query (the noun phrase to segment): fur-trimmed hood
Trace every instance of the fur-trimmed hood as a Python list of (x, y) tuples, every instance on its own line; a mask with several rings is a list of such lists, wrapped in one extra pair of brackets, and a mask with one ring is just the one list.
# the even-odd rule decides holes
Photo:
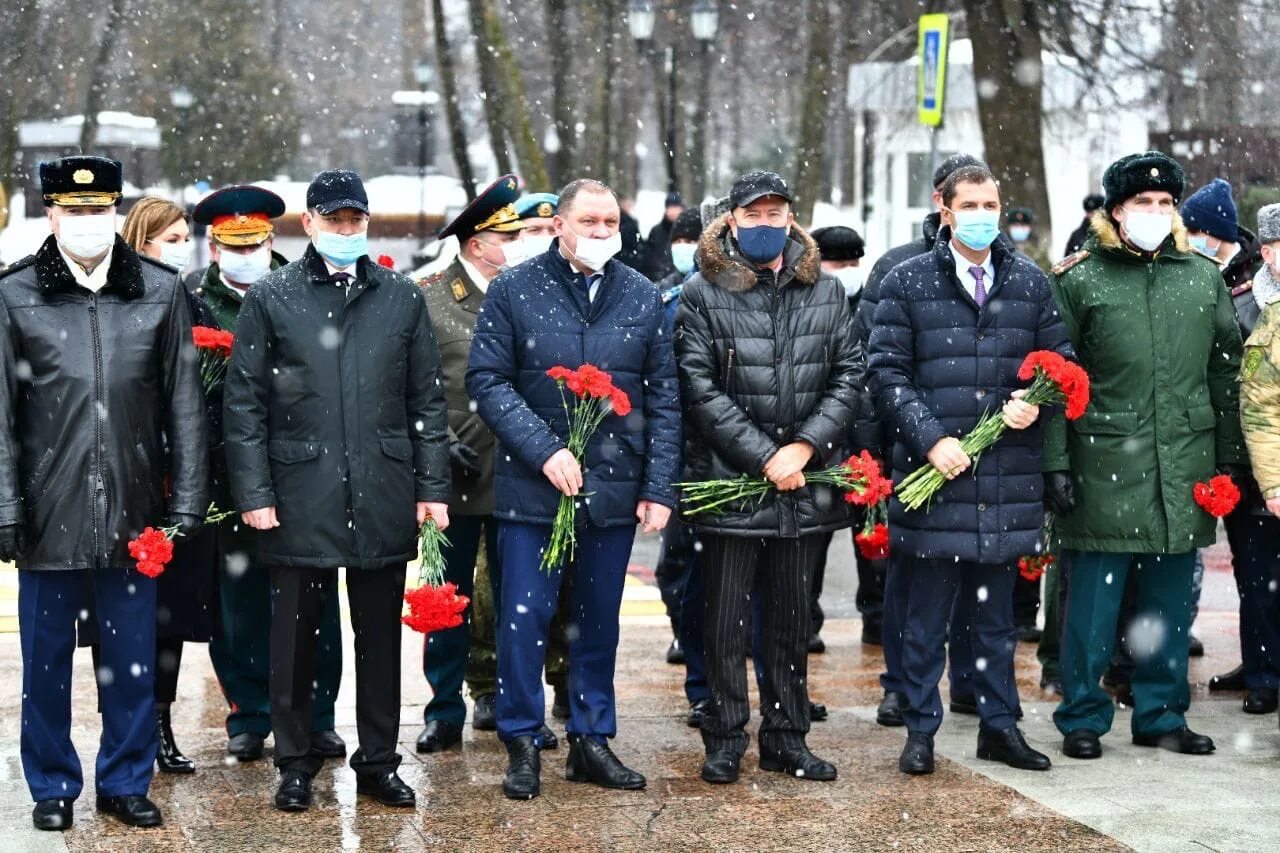
[[(1090, 223), (1090, 231), (1103, 248), (1127, 252), (1135, 255), (1140, 254), (1125, 244), (1119, 234), (1117, 225), (1111, 218), (1106, 210), (1100, 209), (1094, 213)], [(1191, 254), (1193, 250), (1190, 246), (1187, 229), (1180, 215), (1175, 210), (1173, 214), (1172, 231), (1175, 249), (1183, 254)]]
[[(726, 213), (715, 219), (702, 233), (696, 254), (698, 269), (708, 281), (730, 292), (742, 292), (752, 290), (757, 284), (757, 270), (738, 251), (731, 236)], [(821, 276), (821, 260), (818, 246), (808, 233), (794, 223), (791, 228), (787, 245), (783, 253), (783, 274), (790, 273), (795, 281), (807, 285), (815, 284)]]
[[(113, 290), (130, 299), (141, 297), (144, 292), (141, 262), (138, 254), (117, 234), (111, 256), (105, 289)], [(38, 286), (47, 293), (63, 290), (74, 291), (78, 286), (58, 247), (56, 238), (51, 234), (36, 252), (34, 263)]]

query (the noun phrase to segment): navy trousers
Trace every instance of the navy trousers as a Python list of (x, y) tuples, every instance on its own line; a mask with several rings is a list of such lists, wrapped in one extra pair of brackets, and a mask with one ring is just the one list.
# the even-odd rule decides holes
[(603, 528), (586, 525), (578, 528), (575, 558), (548, 573), (540, 566), (541, 556), (550, 539), (551, 526), (500, 521), (497, 546), (502, 564), (498, 629), (498, 663), (499, 689), (496, 703), (498, 735), (504, 743), (526, 735), (537, 738), (546, 714), (542, 678), (551, 621), (557, 607), (560, 588), (567, 571), (571, 578), (571, 622), (569, 626), (569, 693), (570, 715), (566, 731), (602, 742), (616, 735), (614, 677), (619, 631), (619, 611), (635, 530), (634, 526)]
[[(102, 731), (95, 771), (96, 790), (102, 796), (147, 795), (158, 747), (154, 705), (154, 664), (156, 652), (156, 583), (129, 566), (94, 570), (93, 586), (101, 636), (100, 666), (96, 674), (101, 704)], [(76, 618), (85, 607), (86, 570), (19, 571), (19, 617), (23, 664), (23, 689), (20, 749), (24, 774), (33, 800), (76, 799), (83, 790), (83, 770), (71, 739), (72, 661), (76, 643)]]
[[(905, 693), (907, 689), (903, 678), (902, 649), (902, 638), (905, 622), (909, 586), (900, 559), (894, 554), (885, 563), (882, 617), (882, 650), (886, 668), (879, 678), (883, 691)], [(972, 622), (967, 612), (972, 602), (958, 595), (952, 610), (948, 639), (949, 678), (952, 695), (968, 699), (973, 697), (971, 678), (974, 669), (973, 654), (967, 633), (960, 628)]]
[[(472, 608), (467, 608), (462, 625), (426, 635), (423, 649), (423, 664), (424, 674), (432, 690), (432, 697), (424, 710), (425, 721), (438, 720), (459, 726), (465, 723), (466, 710), (462, 689), (470, 654), (470, 639)], [(485, 540), (492, 586), (500, 588), (501, 570), (497, 540), (497, 523), (492, 515), (477, 516), (452, 516), (448, 532), (449, 546), (442, 548), (445, 565), (445, 580), (457, 585), (459, 594), (473, 598), (475, 569), (481, 538)]]
[(699, 563), (700, 548), (695, 527), (679, 524), (680, 533), (675, 539), (685, 551), (686, 570), (680, 612), (679, 637), (686, 661), (686, 677), (684, 687), (687, 701), (691, 704), (710, 698), (710, 690), (707, 678), (704, 636), (705, 588)]
[(1245, 684), (1248, 689), (1280, 689), (1280, 542), (1280, 520), (1270, 515), (1265, 516), (1236, 512), (1223, 518), (1232, 553), (1234, 573), (1240, 600), (1240, 624), (1239, 635)]
[[(939, 728), (944, 714), (938, 687), (946, 660), (945, 644), (949, 627), (958, 634), (967, 634), (974, 663), (970, 679), (983, 728), (998, 731), (1015, 725), (1018, 701), (1014, 671), (1014, 653), (1017, 641), (1013, 615), (1013, 588), (1016, 571), (1012, 564), (998, 565), (939, 559), (904, 557), (895, 560), (901, 578), (908, 586), (902, 642), (902, 674), (908, 706), (903, 716), (909, 731), (933, 734)], [(968, 599), (971, 604), (964, 622), (952, 616), (954, 603)], [(967, 623), (968, 631), (957, 627)]]

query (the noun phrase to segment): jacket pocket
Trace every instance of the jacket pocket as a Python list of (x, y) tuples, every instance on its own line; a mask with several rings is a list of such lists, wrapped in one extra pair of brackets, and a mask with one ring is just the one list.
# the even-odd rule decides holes
[(1119, 436), (1132, 434), (1138, 427), (1138, 412), (1103, 412), (1095, 410), (1090, 410), (1074, 422), (1074, 429), (1078, 432), (1093, 435), (1114, 435)]
[(47, 490), (49, 469), (54, 458), (54, 450), (51, 448), (46, 450), (40, 459), (28, 480), (26, 491), (27, 499), (32, 503), (38, 501)]
[(285, 464), (295, 463), (314, 459), (319, 456), (321, 447), (318, 441), (283, 439), (277, 439), (268, 441), (268, 455), (271, 460)]
[(1216, 426), (1216, 413), (1210, 405), (1200, 405), (1198, 406), (1189, 406), (1187, 410), (1189, 425), (1193, 431), (1202, 431), (1212, 429)]
[(390, 457), (401, 461), (410, 459), (412, 455), (412, 446), (410, 440), (406, 437), (385, 437), (379, 439), (381, 448), (384, 454)]

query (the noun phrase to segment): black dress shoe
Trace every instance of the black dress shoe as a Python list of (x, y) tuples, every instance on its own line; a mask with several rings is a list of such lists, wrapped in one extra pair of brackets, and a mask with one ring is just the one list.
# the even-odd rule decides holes
[(1127, 708), (1133, 708), (1135, 705), (1135, 701), (1131, 683), (1126, 682), (1118, 683), (1114, 688), (1114, 697), (1117, 704)]
[(171, 724), (170, 708), (168, 704), (162, 705), (156, 704), (157, 734), (159, 743), (157, 755), (157, 766), (161, 773), (188, 774), (195, 771), (195, 764), (180, 752), (175, 742)]
[(374, 797), (381, 804), (391, 807), (413, 807), (417, 801), (414, 792), (393, 770), (379, 775), (357, 775), (357, 793)]
[(229, 755), (243, 762), (259, 760), (263, 757), (265, 736), (251, 732), (243, 732), (229, 737), (227, 751)]
[(1209, 691), (1215, 692), (1245, 690), (1246, 686), (1244, 678), (1243, 666), (1241, 665), (1224, 674), (1213, 676), (1210, 680), (1208, 686)]
[(554, 750), (558, 749), (558, 738), (554, 731), (548, 726), (544, 724), (540, 729), (539, 734), (541, 742), (540, 747), (542, 751)]
[(934, 756), (933, 747), (934, 739), (932, 735), (918, 732), (909, 732), (907, 740), (899, 759), (899, 768), (901, 772), (910, 775), (926, 775), (934, 772)]
[(1249, 690), (1243, 702), (1243, 711), (1248, 714), (1262, 715), (1275, 712), (1280, 705), (1280, 690), (1273, 688), (1258, 688)]
[(340, 758), (346, 755), (347, 749), (345, 742), (334, 729), (312, 731), (310, 755), (325, 758)]
[(1016, 725), (1002, 730), (979, 729), (976, 754), (979, 759), (1002, 762), (1015, 769), (1042, 771), (1048, 770), (1051, 765), (1050, 759), (1045, 755), (1031, 748)]
[(495, 731), (497, 727), (496, 720), (496, 693), (487, 693), (476, 697), (472, 714), (472, 725), (474, 730), (487, 731)]
[(808, 654), (821, 654), (825, 653), (825, 643), (819, 634), (815, 633), (808, 638), (807, 647)]
[(310, 807), (312, 799), (311, 792), (311, 776), (304, 771), (296, 770), (287, 770), (282, 772), (281, 780), (274, 798), (275, 809), (288, 812), (297, 812), (304, 811)]
[(70, 828), (73, 823), (73, 799), (48, 799), (37, 802), (33, 810), (32, 816), (34, 828), (38, 830), (49, 831), (62, 831)]
[(567, 693), (567, 688), (561, 687), (555, 687), (553, 690), (553, 701), (551, 711), (553, 718), (559, 720), (568, 720), (570, 716), (571, 712), (569, 700)]
[(864, 622), (861, 634), (861, 640), (862, 644), (880, 646), (882, 645), (882, 628), (880, 624)]
[(705, 698), (696, 701), (691, 704), (686, 718), (686, 722), (689, 727), (697, 728), (701, 728), (704, 720), (709, 716), (711, 709), (711, 699)]
[(700, 774), (703, 781), (713, 784), (730, 784), (736, 782), (739, 778), (741, 755), (731, 750), (715, 750), (708, 754), (703, 763)]
[(1040, 641), (1042, 635), (1042, 631), (1034, 625), (1028, 625), (1024, 626), (1019, 626), (1015, 629), (1018, 642), (1032, 643), (1036, 643)]
[(1063, 754), (1069, 757), (1086, 760), (1100, 758), (1102, 754), (1102, 747), (1098, 733), (1085, 729), (1077, 729), (1067, 734), (1064, 738), (1062, 749)]
[(416, 751), (420, 753), (433, 753), (443, 751), (460, 744), (462, 736), (462, 727), (442, 720), (429, 720), (416, 740)]
[(828, 717), (828, 709), (824, 704), (811, 702), (809, 704), (809, 717), (810, 721), (815, 722), (825, 721)]
[(896, 691), (886, 691), (882, 700), (877, 708), (876, 721), (879, 725), (887, 727), (900, 727), (905, 725), (903, 713), (907, 706), (906, 694)]
[(155, 804), (146, 797), (137, 795), (113, 796), (97, 795), (96, 806), (98, 811), (111, 815), (125, 824), (134, 827), (154, 827), (162, 824), (161, 812)]
[(678, 639), (673, 639), (666, 652), (665, 659), (668, 664), (677, 665), (683, 665), (687, 662), (684, 650), (680, 644)]
[(1047, 693), (1058, 695), (1062, 695), (1063, 693), (1061, 678), (1056, 676), (1042, 676), (1039, 683), (1040, 688)]
[(1193, 634), (1189, 636), (1188, 645), (1188, 653), (1189, 657), (1203, 657), (1205, 653), (1205, 649), (1202, 641)]
[(589, 782), (608, 789), (631, 790), (643, 790), (647, 783), (643, 775), (624, 766), (607, 745), (586, 737), (569, 734), (570, 747), (566, 765), (566, 780), (574, 782)]
[(509, 764), (502, 786), (504, 795), (509, 799), (528, 800), (538, 796), (540, 792), (540, 753), (533, 736), (523, 736), (515, 739), (507, 744)]
[(1170, 732), (1159, 735), (1134, 735), (1132, 741), (1135, 745), (1151, 747), (1157, 747), (1173, 752), (1191, 755), (1205, 755), (1214, 752), (1215, 746), (1212, 738), (1194, 732), (1185, 725)]
[(772, 753), (761, 750), (759, 764), (760, 770), (772, 772), (782, 772), (797, 778), (818, 781), (835, 781), (838, 772), (834, 765), (817, 757), (805, 745), (776, 753)]

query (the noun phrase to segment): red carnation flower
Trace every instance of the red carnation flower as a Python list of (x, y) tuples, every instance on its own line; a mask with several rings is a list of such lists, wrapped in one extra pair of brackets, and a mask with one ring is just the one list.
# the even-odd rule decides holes
[(229, 357), (231, 353), (234, 339), (233, 333), (205, 326), (193, 326), (192, 332), (194, 344), (198, 349), (210, 351)]
[(1193, 497), (1196, 503), (1213, 517), (1220, 518), (1232, 512), (1240, 501), (1241, 495), (1239, 488), (1234, 484), (1229, 475), (1223, 474), (1212, 477), (1207, 484), (1199, 482), (1193, 486)]
[(615, 387), (611, 389), (609, 395), (610, 403), (614, 413), (620, 417), (624, 417), (630, 413), (632, 409), (631, 403), (627, 394), (623, 391)]
[(395, 268), (395, 261), (389, 254), (381, 254), (377, 259), (378, 264), (383, 267), (393, 269)]
[(438, 587), (424, 584), (406, 593), (405, 600), (409, 607), (410, 613), (402, 617), (402, 622), (413, 630), (426, 634), (459, 626), (463, 621), (462, 615), (471, 600), (467, 597), (457, 595), (457, 586), (451, 582)]
[(874, 560), (887, 558), (889, 554), (889, 534), (887, 526), (882, 523), (877, 523), (870, 531), (864, 530), (855, 536), (855, 541), (861, 554), (864, 558)]
[(140, 573), (153, 578), (163, 573), (173, 556), (174, 547), (171, 539), (165, 532), (148, 526), (144, 529), (140, 535), (128, 543), (129, 554), (137, 561), (137, 568)]
[(1019, 575), (1030, 582), (1036, 582), (1041, 578), (1049, 566), (1055, 562), (1055, 557), (1049, 554), (1025, 556), (1018, 559)]
[(558, 382), (562, 382), (575, 375), (574, 372), (561, 365), (556, 365), (546, 371), (547, 376)]
[(610, 374), (590, 364), (583, 364), (577, 372), (585, 391), (588, 395), (599, 398), (609, 397), (613, 389), (612, 378)]

